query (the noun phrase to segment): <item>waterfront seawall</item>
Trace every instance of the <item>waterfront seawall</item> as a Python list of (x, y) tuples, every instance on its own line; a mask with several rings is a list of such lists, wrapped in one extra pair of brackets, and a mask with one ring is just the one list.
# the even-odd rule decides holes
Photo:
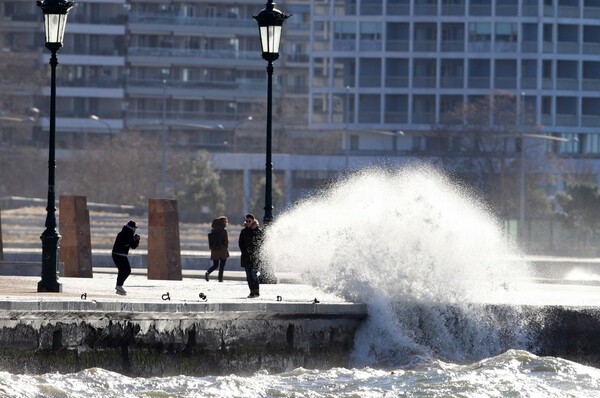
[[(234, 272), (228, 272), (225, 283), (185, 277), (182, 281), (150, 281), (143, 275), (132, 275), (125, 285), (129, 293), (126, 297), (114, 295), (114, 274), (97, 274), (92, 278), (61, 278), (63, 293), (36, 293), (37, 277), (0, 277), (0, 371), (19, 373), (75, 372), (89, 368), (98, 367), (132, 376), (251, 374), (259, 370), (282, 372), (299, 367), (312, 368), (349, 367), (357, 330), (368, 318), (366, 304), (348, 302), (298, 282), (261, 286), (261, 298), (247, 299), (247, 284)], [(519, 319), (528, 319), (530, 346), (515, 347), (508, 344), (506, 348), (523, 348), (540, 355), (561, 357), (600, 368), (600, 285), (572, 286), (541, 284), (536, 286), (555, 301), (533, 294), (548, 304), (481, 304), (486, 319), (493, 320), (510, 342), (512, 333), (520, 327)], [(422, 305), (408, 309), (417, 326), (412, 332), (425, 336), (432, 331), (431, 314), (444, 314), (443, 322), (454, 335), (461, 337), (467, 332), (460, 312), (449, 307), (438, 308)]]

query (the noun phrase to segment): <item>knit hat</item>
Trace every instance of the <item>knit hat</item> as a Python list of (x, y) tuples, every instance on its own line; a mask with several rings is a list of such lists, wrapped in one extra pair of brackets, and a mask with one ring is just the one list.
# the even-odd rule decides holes
[(137, 229), (137, 227), (136, 223), (132, 220), (130, 220), (126, 225), (131, 228), (136, 229)]

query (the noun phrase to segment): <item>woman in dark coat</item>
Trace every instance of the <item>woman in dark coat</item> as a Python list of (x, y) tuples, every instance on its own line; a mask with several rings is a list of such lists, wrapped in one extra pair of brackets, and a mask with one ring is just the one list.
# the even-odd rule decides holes
[(116, 285), (116, 293), (120, 295), (125, 295), (127, 294), (123, 287), (125, 281), (131, 273), (131, 269), (128, 257), (129, 249), (134, 249), (138, 247), (140, 240), (140, 236), (135, 233), (137, 227), (134, 221), (130, 220), (127, 224), (123, 226), (122, 230), (118, 233), (112, 249), (112, 258), (118, 270)]
[(253, 214), (247, 214), (244, 224), (244, 227), (240, 233), (238, 244), (241, 252), (241, 266), (245, 269), (247, 282), (250, 289), (250, 294), (247, 298), (252, 298), (259, 297), (259, 280), (257, 274), (260, 260), (259, 257), (259, 251), (263, 236), (263, 232), (259, 227), (258, 219), (257, 221)]
[(222, 216), (213, 220), (211, 225), (212, 229), (209, 239), (209, 246), (211, 253), (211, 258), (213, 265), (209, 268), (205, 274), (205, 278), (208, 283), (209, 279), (209, 275), (219, 267), (218, 281), (223, 283), (223, 275), (226, 262), (230, 255), (228, 251), (229, 242), (228, 237), (228, 233), (226, 228), (228, 221), (226, 217)]

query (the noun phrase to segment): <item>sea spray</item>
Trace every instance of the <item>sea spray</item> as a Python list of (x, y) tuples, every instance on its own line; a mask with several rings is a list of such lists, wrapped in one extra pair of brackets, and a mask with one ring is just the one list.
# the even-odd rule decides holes
[(526, 323), (518, 315), (518, 308), (493, 311), (481, 304), (490, 295), (509, 294), (516, 285), (529, 277), (527, 264), (511, 260), (517, 253), (509, 244), (498, 223), (485, 208), (444, 175), (429, 166), (396, 171), (368, 170), (353, 175), (318, 194), (299, 203), (269, 226), (262, 252), (264, 261), (277, 271), (298, 271), (305, 281), (349, 300), (365, 302), (369, 309), (369, 319), (358, 332), (355, 341), (354, 357), (358, 365), (378, 363), (391, 365), (409, 362), (421, 357), (435, 357), (457, 361), (477, 359), (526, 344)]

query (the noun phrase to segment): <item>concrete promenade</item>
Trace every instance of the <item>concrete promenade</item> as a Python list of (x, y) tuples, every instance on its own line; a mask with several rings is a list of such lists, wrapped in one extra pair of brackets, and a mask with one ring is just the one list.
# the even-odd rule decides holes
[(278, 274), (280, 284), (261, 284), (260, 298), (247, 299), (249, 292), (243, 271), (231, 271), (226, 269), (222, 284), (217, 281), (217, 271), (211, 274), (210, 282), (205, 282), (203, 270), (183, 270), (183, 279), (179, 281), (157, 280), (147, 280), (145, 269), (133, 269), (124, 286), (128, 293), (126, 297), (115, 294), (116, 268), (94, 268), (94, 278), (59, 278), (63, 291), (59, 293), (37, 293), (37, 286), (40, 276), (0, 276), (0, 310), (14, 309), (23, 311), (43, 309), (57, 311), (68, 311), (76, 308), (102, 310), (107, 309), (143, 312), (180, 312), (184, 309), (189, 310), (215, 311), (304, 312), (315, 313), (322, 312), (330, 314), (362, 316), (366, 315), (366, 308), (364, 304), (347, 302), (340, 298), (301, 283), (297, 275), (285, 273)]

